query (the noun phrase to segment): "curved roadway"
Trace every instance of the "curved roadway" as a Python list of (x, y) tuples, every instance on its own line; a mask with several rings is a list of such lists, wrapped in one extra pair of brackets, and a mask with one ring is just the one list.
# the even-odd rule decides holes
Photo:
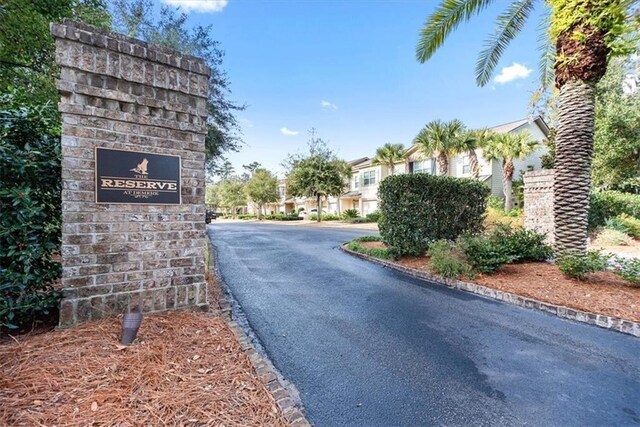
[(554, 426), (605, 426), (640, 425), (640, 339), (435, 285), (431, 285), (350, 256), (336, 249), (340, 243), (371, 232), (286, 225), (243, 223), (218, 223), (208, 226), (209, 235), (217, 250), (220, 272), (275, 366), (299, 391), (309, 421), (316, 426), (519, 425)]

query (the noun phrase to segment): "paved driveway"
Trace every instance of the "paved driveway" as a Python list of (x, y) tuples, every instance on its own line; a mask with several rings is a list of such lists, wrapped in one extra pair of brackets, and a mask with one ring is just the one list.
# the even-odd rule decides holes
[(342, 253), (336, 246), (364, 232), (259, 224), (213, 224), (207, 229), (218, 252), (220, 270), (269, 356), (281, 373), (298, 388), (310, 422), (317, 426), (516, 425), (601, 426), (640, 425), (640, 340), (632, 337), (437, 286), (426, 285), (414, 279)]

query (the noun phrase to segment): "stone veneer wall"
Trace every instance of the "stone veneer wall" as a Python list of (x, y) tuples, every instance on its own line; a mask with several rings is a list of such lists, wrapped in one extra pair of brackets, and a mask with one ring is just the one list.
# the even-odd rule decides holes
[(554, 231), (553, 198), (554, 170), (541, 170), (537, 171), (525, 172), (524, 177), (524, 228), (530, 229), (547, 234), (547, 240), (550, 244), (554, 244)]
[[(56, 42), (56, 61), (61, 70), (58, 87), (61, 97), (59, 108), (62, 114), (62, 154), (63, 206), (62, 247), (64, 299), (61, 304), (60, 325), (64, 326), (117, 312), (136, 311), (150, 312), (207, 305), (207, 294), (204, 273), (205, 229), (204, 215), (206, 104), (210, 71), (202, 60), (176, 51), (67, 20), (50, 28)], [(94, 151), (95, 147), (181, 156), (182, 205), (95, 204)]]

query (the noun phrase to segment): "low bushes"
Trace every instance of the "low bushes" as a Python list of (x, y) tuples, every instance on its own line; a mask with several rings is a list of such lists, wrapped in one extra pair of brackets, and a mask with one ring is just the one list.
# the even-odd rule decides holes
[(454, 278), (462, 276), (473, 277), (473, 270), (459, 249), (445, 240), (438, 240), (430, 245), (428, 253), (431, 258), (431, 268), (435, 273), (448, 278)]
[(489, 239), (493, 245), (502, 248), (506, 255), (513, 258), (512, 262), (539, 261), (544, 261), (550, 258), (553, 254), (553, 250), (551, 246), (545, 243), (545, 234), (539, 233), (533, 230), (527, 230), (521, 227), (513, 227), (506, 225), (499, 225), (493, 229), (489, 235)]
[(586, 254), (578, 251), (568, 251), (559, 255), (556, 259), (556, 264), (561, 271), (567, 276), (582, 280), (585, 278), (586, 274), (606, 270), (609, 258), (598, 251), (588, 251)]
[(624, 279), (630, 282), (635, 285), (640, 286), (640, 259), (635, 258), (631, 259), (619, 259), (615, 260), (612, 271), (620, 276)]
[(60, 131), (55, 107), (48, 106), (33, 108), (11, 108), (3, 106), (0, 114), (0, 330), (28, 327), (35, 320), (47, 319), (55, 315), (62, 294), (51, 285), (61, 276), (61, 265), (56, 259), (60, 251), (61, 227)]
[(470, 236), (466, 235), (459, 238), (456, 245), (462, 250), (469, 265), (476, 271), (487, 274), (491, 274), (501, 268), (503, 265), (513, 261), (514, 257), (508, 254), (506, 248), (495, 244), (488, 236)]
[[(342, 219), (339, 215), (328, 213), (323, 213), (321, 219), (324, 221), (338, 221)], [(310, 214), (308, 217), (309, 220), (317, 220), (317, 214), (313, 213), (315, 214)]]
[(284, 221), (295, 221), (303, 219), (299, 217), (297, 213), (291, 213), (289, 214), (278, 214), (266, 215), (262, 217), (267, 220)]
[(592, 230), (605, 225), (607, 219), (615, 217), (623, 214), (640, 219), (640, 195), (613, 191), (604, 191), (602, 192), (592, 193), (590, 201), (589, 220), (589, 229)]
[(378, 222), (381, 216), (381, 214), (380, 212), (376, 210), (376, 211), (370, 213), (365, 216), (366, 219), (370, 222)]
[(347, 246), (350, 250), (367, 255), (378, 258), (383, 259), (390, 259), (391, 257), (387, 248), (366, 247), (361, 245), (361, 243), (366, 242), (374, 242), (381, 241), (381, 236), (362, 236), (364, 237), (357, 238), (348, 243)]
[(640, 219), (628, 215), (623, 213), (617, 218), (626, 230), (626, 232), (629, 236), (640, 239)]
[(609, 246), (623, 246), (631, 244), (633, 240), (629, 235), (622, 231), (616, 229), (606, 228), (597, 234), (597, 236), (593, 242), (596, 246), (602, 247)]
[(405, 174), (387, 177), (380, 185), (379, 192), (381, 217), (379, 223), (380, 232), (394, 256), (411, 255), (419, 255), (425, 252), (430, 243), (443, 239), (452, 241), (465, 232), (474, 233), (481, 230), (489, 189), (483, 184), (474, 180), (423, 174)]
[(357, 209), (347, 209), (342, 212), (342, 217), (345, 219), (351, 218), (355, 218), (359, 217), (359, 213)]

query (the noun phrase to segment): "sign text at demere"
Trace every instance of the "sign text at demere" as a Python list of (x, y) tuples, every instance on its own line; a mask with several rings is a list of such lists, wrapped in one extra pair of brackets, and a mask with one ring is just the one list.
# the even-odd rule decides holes
[(180, 180), (181, 170), (181, 158), (177, 156), (155, 154), (143, 152), (117, 150), (97, 147), (95, 154), (96, 191), (96, 203), (142, 204), (181, 204)]

